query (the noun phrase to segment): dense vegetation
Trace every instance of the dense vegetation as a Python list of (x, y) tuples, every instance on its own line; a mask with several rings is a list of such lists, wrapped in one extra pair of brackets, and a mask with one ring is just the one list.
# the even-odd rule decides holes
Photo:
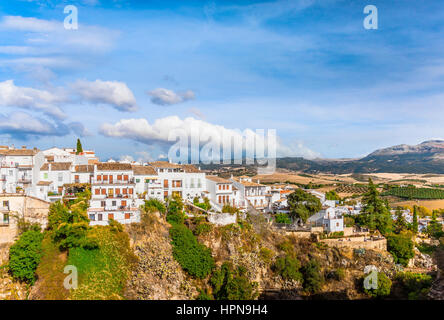
[(387, 238), (387, 249), (392, 255), (396, 264), (397, 263), (407, 266), (408, 262), (414, 255), (414, 245), (410, 235), (408, 234), (390, 234)]
[(276, 223), (291, 224), (291, 220), (289, 216), (285, 213), (279, 213), (275, 215), (275, 221)]
[(407, 294), (407, 298), (410, 300), (421, 300), (427, 298), (427, 294), (431, 286), (432, 282), (432, 277), (426, 274), (409, 272), (401, 272), (396, 275), (395, 280), (399, 283), (401, 287)]
[(42, 256), (42, 245), (43, 235), (40, 230), (36, 228), (36, 229), (29, 230), (23, 233), (17, 241), (10, 247), (9, 256), (9, 269), (15, 279), (32, 284), (34, 283), (36, 279), (35, 272)]
[(288, 204), (290, 208), (290, 215), (293, 219), (297, 219), (297, 218), (301, 219), (304, 224), (309, 217), (316, 213), (320, 210), (322, 206), (320, 200), (315, 196), (300, 189), (296, 189), (295, 191), (288, 196)]
[(372, 230), (379, 230), (383, 235), (390, 234), (392, 227), (392, 218), (390, 212), (390, 208), (387, 202), (385, 202), (380, 198), (379, 193), (376, 188), (371, 179), (369, 179), (369, 185), (368, 192), (364, 194), (362, 200), (363, 208), (360, 215), (355, 218), (357, 223), (360, 225), (366, 226)]
[[(184, 220), (183, 208), (183, 204), (181, 199), (177, 197), (168, 201), (168, 209), (167, 220), (172, 226), (169, 233), (172, 240), (173, 252), (174, 257), (185, 271), (186, 271), (192, 276), (198, 278), (204, 278), (210, 274), (214, 267), (214, 260), (211, 254), (211, 250), (204, 245), (199, 243), (197, 239), (191, 230), (183, 224)], [(197, 229), (197, 233), (203, 232), (206, 227), (200, 227), (204, 229)]]
[(365, 289), (364, 287), (364, 291), (370, 296), (376, 298), (382, 298), (390, 295), (392, 285), (392, 281), (382, 272), (378, 272), (377, 277), (377, 289)]
[(214, 271), (211, 277), (210, 281), (212, 288), (214, 298), (218, 300), (249, 300), (254, 299), (257, 295), (257, 283), (251, 283), (245, 274), (246, 270), (242, 267), (233, 268), (233, 266), (228, 263), (224, 263), (219, 270)]

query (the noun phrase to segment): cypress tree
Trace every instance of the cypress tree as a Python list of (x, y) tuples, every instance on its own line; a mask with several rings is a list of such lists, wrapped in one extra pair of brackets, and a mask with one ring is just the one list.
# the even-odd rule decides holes
[(76, 154), (82, 153), (83, 151), (82, 145), (79, 138), (78, 140), (77, 138), (77, 149)]
[(413, 209), (413, 214), (412, 229), (415, 234), (418, 232), (418, 227), (417, 210), (417, 206), (415, 205)]

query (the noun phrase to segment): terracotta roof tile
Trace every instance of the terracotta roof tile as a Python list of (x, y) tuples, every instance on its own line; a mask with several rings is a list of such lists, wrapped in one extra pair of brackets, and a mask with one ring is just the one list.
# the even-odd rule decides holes
[(130, 171), (133, 169), (132, 168), (131, 164), (127, 163), (121, 163), (115, 162), (117, 163), (97, 163), (97, 169), (103, 171)]
[(49, 165), (51, 165), (51, 171), (65, 171), (69, 170), (71, 166), (71, 162), (54, 162), (50, 163), (44, 163), (40, 170), (45, 171), (49, 171)]
[(133, 165), (132, 167), (135, 175), (157, 175), (157, 173), (155, 169), (153, 167), (149, 166)]

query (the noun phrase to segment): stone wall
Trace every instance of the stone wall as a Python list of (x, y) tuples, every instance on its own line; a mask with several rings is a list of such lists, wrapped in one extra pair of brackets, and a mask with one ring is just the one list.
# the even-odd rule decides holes
[(208, 221), (216, 225), (220, 225), (222, 226), (235, 223), (237, 222), (237, 216), (236, 214), (224, 213), (209, 213), (208, 216)]
[[(0, 205), (3, 209), (0, 213), (5, 214), (9, 214), (9, 224), (4, 224), (0, 225), (0, 244), (15, 242), (14, 241), (18, 231), (17, 224), (18, 219), (23, 218), (28, 222), (33, 223), (39, 223), (44, 229), (47, 224), (50, 203), (34, 197), (21, 194), (0, 194)], [(9, 210), (3, 205), (7, 200), (9, 204)]]
[(324, 239), (320, 241), (328, 245), (328, 246), (340, 248), (347, 248), (356, 249), (361, 248), (368, 249), (387, 250), (387, 239), (383, 238), (376, 240), (363, 240), (369, 238), (363, 237), (349, 237), (351, 238), (329, 239)]

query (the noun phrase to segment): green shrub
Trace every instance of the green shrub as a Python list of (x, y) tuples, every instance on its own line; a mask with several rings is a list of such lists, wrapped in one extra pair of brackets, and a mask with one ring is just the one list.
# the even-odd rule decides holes
[(183, 224), (185, 217), (183, 213), (182, 212), (178, 212), (176, 213), (168, 213), (166, 217), (167, 222), (171, 224), (171, 225), (178, 224)]
[[(376, 298), (380, 298), (385, 297), (389, 295), (391, 290), (392, 282), (383, 272), (378, 272), (377, 280), (377, 289), (365, 289), (364, 287), (364, 292), (366, 293), (370, 296)], [(365, 282), (364, 281), (365, 277), (363, 280), (363, 284)]]
[(414, 255), (414, 251), (413, 247), (414, 245), (409, 235), (399, 234), (400, 235), (392, 234), (387, 237), (387, 249), (392, 255), (396, 264), (397, 263), (407, 266), (408, 262)]
[(335, 270), (334, 275), (334, 276), (337, 281), (341, 281), (345, 279), (346, 274), (344, 269), (343, 268), (339, 268)]
[(59, 243), (61, 249), (66, 250), (74, 247), (97, 248), (97, 244), (95, 240), (87, 234), (91, 228), (89, 225), (89, 220), (86, 214), (86, 209), (83, 202), (78, 202), (73, 204), (69, 207), (59, 202), (55, 202), (57, 203), (51, 204), (48, 219), (48, 228), (54, 231), (54, 241)]
[(200, 289), (199, 291), (199, 295), (197, 296), (196, 300), (214, 300), (214, 299), (210, 293), (209, 293), (204, 290)]
[(434, 246), (426, 243), (424, 242), (421, 243), (416, 245), (417, 248), (421, 253), (430, 255), (434, 253), (438, 246)]
[(148, 213), (159, 212), (163, 214), (166, 212), (166, 208), (165, 206), (160, 200), (156, 199), (149, 199), (151, 200), (146, 200), (143, 206), (141, 207), (145, 210), (144, 211)]
[(260, 253), (259, 254), (262, 261), (267, 264), (270, 264), (274, 255), (273, 251), (265, 247), (264, 247), (260, 249)]
[(279, 213), (275, 215), (275, 222), (278, 223), (291, 224), (291, 220), (287, 214), (283, 213)]
[(209, 234), (212, 231), (213, 227), (210, 223), (202, 222), (204, 223), (199, 223), (195, 228), (193, 232), (196, 236)]
[(42, 245), (43, 235), (40, 230), (31, 230), (23, 233), (17, 241), (10, 247), (9, 256), (9, 269), (15, 279), (32, 284), (36, 281), (35, 272), (42, 256)]
[(253, 300), (257, 295), (257, 283), (251, 283), (245, 274), (245, 269), (241, 267), (234, 269), (229, 263), (224, 263), (219, 270), (216, 270), (213, 274), (210, 280), (213, 290), (214, 297), (218, 300)]
[(183, 269), (193, 276), (199, 278), (205, 278), (212, 270), (214, 266), (214, 261), (212, 257), (210, 249), (199, 243), (191, 231), (187, 227), (182, 224), (174, 224), (170, 229), (170, 235), (172, 239), (173, 251), (173, 256), (179, 263)]
[(302, 281), (302, 275), (299, 271), (301, 266), (299, 261), (296, 257), (292, 257), (287, 254), (286, 256), (277, 258), (273, 267), (273, 271), (280, 275), (284, 280), (289, 280)]
[(432, 282), (432, 277), (426, 274), (409, 272), (401, 272), (397, 274), (395, 279), (399, 282), (401, 286), (407, 294), (408, 300), (414, 300), (427, 299), (427, 294), (431, 286)]
[(303, 287), (305, 291), (312, 293), (317, 293), (321, 290), (324, 280), (323, 276), (321, 272), (319, 263), (315, 260), (311, 260), (301, 269), (303, 276)]

